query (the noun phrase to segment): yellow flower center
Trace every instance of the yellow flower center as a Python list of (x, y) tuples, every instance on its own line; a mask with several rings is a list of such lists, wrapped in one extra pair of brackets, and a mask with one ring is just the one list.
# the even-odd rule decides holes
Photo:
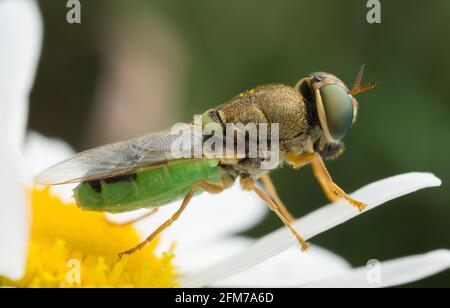
[(32, 230), (25, 276), (20, 281), (12, 281), (7, 278), (0, 277), (0, 286), (31, 287), (177, 287), (175, 280), (177, 273), (172, 261), (173, 257), (172, 250), (158, 257), (154, 252), (157, 242), (152, 243), (137, 253), (119, 259), (118, 254), (138, 244), (140, 239), (135, 229), (130, 226), (115, 226), (109, 223), (101, 213), (83, 212), (73, 204), (64, 204), (58, 197), (50, 195), (48, 188), (43, 190), (33, 188), (31, 194), (32, 198), (33, 218)]

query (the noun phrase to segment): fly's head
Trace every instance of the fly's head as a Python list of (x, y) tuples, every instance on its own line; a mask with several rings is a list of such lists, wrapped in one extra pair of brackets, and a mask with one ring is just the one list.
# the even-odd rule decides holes
[(343, 150), (342, 140), (357, 119), (358, 105), (355, 95), (364, 91), (374, 88), (375, 84), (369, 84), (362, 86), (363, 66), (358, 73), (356, 80), (351, 90), (338, 78), (332, 74), (321, 72), (314, 73), (298, 82), (296, 88), (303, 96), (309, 110), (308, 118), (312, 126), (319, 126), (321, 134), (314, 145), (314, 150), (319, 153), (325, 158), (333, 158), (340, 154)]

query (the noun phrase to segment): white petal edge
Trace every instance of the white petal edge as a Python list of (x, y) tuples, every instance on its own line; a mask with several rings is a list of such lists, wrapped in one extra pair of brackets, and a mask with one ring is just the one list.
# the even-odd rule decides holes
[(208, 243), (207, 245), (201, 245), (192, 249), (184, 249), (179, 252), (175, 250), (175, 257), (173, 260), (174, 263), (181, 272), (195, 271), (218, 262), (225, 258), (230, 257), (250, 246), (253, 242), (253, 240), (249, 238), (238, 236), (231, 237), (220, 239), (212, 243)]
[[(298, 244), (291, 234), (286, 228), (280, 228), (262, 238), (246, 250), (227, 259), (205, 268), (202, 270), (181, 276), (179, 280), (180, 284), (185, 287), (200, 287), (209, 285), (248, 269), (293, 246)], [(426, 173), (412, 172), (391, 177), (372, 183), (356, 191), (351, 195), (356, 199), (365, 202), (368, 206), (364, 213), (388, 201), (424, 188), (440, 186), (442, 181), (431, 173)], [(297, 219), (294, 225), (298, 232), (307, 240), (315, 236), (347, 221), (361, 214), (352, 207), (345, 201), (339, 201), (321, 208), (304, 217)]]
[(417, 281), (431, 276), (446, 270), (450, 268), (450, 251), (444, 249), (430, 252), (425, 254), (406, 257), (380, 263), (374, 267), (363, 267), (351, 270), (343, 274), (332, 277), (312, 283), (304, 285), (301, 287), (314, 288), (378, 288), (398, 286)]
[[(25, 143), (24, 154), (29, 175), (35, 175), (47, 168), (70, 157), (75, 153), (72, 147), (64, 141), (58, 138), (49, 138), (35, 131), (32, 131), (28, 133)], [(68, 184), (66, 185), (56, 185), (50, 187), (50, 192), (60, 198), (65, 203), (74, 203), (73, 194), (73, 190), (77, 184)]]
[(4, 0), (0, 2), (0, 39), (2, 46), (0, 49), (0, 106), (2, 111), (0, 114), (0, 124), (2, 128), (0, 132), (3, 142), (6, 138), (16, 149), (21, 149), (24, 141), (27, 122), (28, 106), (28, 96), (33, 84), (41, 49), (42, 41), (42, 21), (39, 9), (35, 0)]
[(0, 205), (0, 276), (3, 275), (13, 279), (20, 279), (23, 275), (26, 262), (30, 221), (29, 220), (28, 206), (29, 202), (27, 198), (26, 186), (23, 183), (18, 173), (16, 167), (18, 163), (23, 163), (18, 158), (18, 153), (14, 154), (9, 151), (7, 152), (0, 152), (0, 160), (3, 165), (0, 177), (0, 194), (2, 198)]
[[(211, 287), (287, 287), (304, 284), (308, 282), (335, 276), (338, 274), (344, 273), (351, 269), (350, 264), (345, 260), (339, 256), (323, 248), (313, 245), (308, 254), (299, 254), (297, 248), (293, 247), (268, 260), (248, 270), (221, 281), (216, 284), (211, 285)], [(200, 246), (193, 249), (189, 249), (176, 253), (175, 264), (182, 272), (187, 270), (191, 271), (195, 271), (234, 255), (245, 249), (256, 241), (247, 237), (237, 236), (233, 237), (222, 239), (209, 244), (205, 246)]]
[(313, 245), (307, 253), (299, 253), (297, 247), (292, 247), (254, 267), (211, 285), (211, 287), (215, 287), (278, 288), (283, 288), (301, 285), (308, 283), (312, 281), (316, 281), (331, 277), (335, 277), (348, 272), (351, 268), (348, 262), (339, 256), (323, 248)]
[(0, 50), (0, 136), (4, 147), (0, 155), (0, 161), (3, 165), (0, 177), (0, 193), (2, 197), (0, 208), (0, 275), (5, 275), (13, 279), (19, 279), (23, 276), (27, 253), (29, 229), (28, 205), (29, 201), (26, 196), (25, 184), (28, 180), (23, 166), (24, 160), (21, 152), (26, 126), (28, 107), (28, 96), (32, 86), (42, 43), (42, 25), (41, 16), (35, 0), (6, 0), (0, 2), (0, 40), (3, 46)]

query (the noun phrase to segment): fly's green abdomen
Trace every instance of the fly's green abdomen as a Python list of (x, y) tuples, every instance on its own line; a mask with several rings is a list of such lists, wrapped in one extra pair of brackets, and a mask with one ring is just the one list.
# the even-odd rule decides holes
[(116, 177), (109, 179), (99, 180), (81, 183), (74, 191), (75, 198), (79, 207), (86, 210), (110, 212), (112, 213), (125, 212), (144, 208), (157, 207), (183, 198), (188, 192), (192, 185), (201, 180), (211, 183), (217, 183), (221, 182), (224, 175), (224, 171), (218, 164), (218, 160), (200, 160), (196, 161), (176, 162), (178, 161), (169, 162), (164, 166), (123, 176)]

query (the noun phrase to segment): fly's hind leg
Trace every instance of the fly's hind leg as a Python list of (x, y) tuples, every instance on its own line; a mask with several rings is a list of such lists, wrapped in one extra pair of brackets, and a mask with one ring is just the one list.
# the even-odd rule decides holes
[(178, 210), (149, 236), (141, 243), (135, 247), (131, 249), (120, 254), (119, 257), (132, 254), (142, 249), (153, 240), (166, 229), (172, 225), (181, 215), (186, 208), (192, 198), (194, 194), (197, 189), (202, 189), (208, 192), (214, 193), (218, 193), (222, 191), (226, 188), (223, 183), (217, 184), (211, 184), (203, 181), (199, 181), (193, 185), (183, 200), (182, 204)]
[(274, 202), (288, 221), (288, 222), (293, 223), (295, 219), (290, 213), (278, 195), (278, 194), (274, 185), (269, 175), (266, 174), (262, 176), (261, 175), (260, 179), (265, 189)]
[(301, 246), (303, 252), (309, 249), (309, 245), (297, 232), (290, 223), (288, 218), (283, 214), (283, 212), (277, 204), (273, 202), (271, 198), (265, 193), (256, 186), (252, 178), (248, 177), (249, 178), (241, 178), (241, 186), (246, 190), (253, 191), (264, 201), (265, 201), (270, 208), (282, 221), (285, 225), (291, 231), (298, 241)]

